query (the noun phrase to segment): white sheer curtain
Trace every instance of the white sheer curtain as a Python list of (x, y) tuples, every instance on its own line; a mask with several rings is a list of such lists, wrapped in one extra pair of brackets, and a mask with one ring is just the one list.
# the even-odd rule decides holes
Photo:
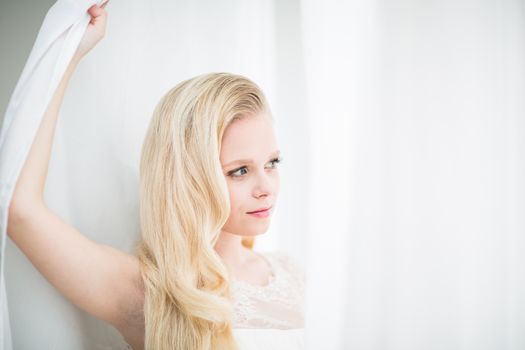
[(302, 6), (309, 113), (312, 133), (312, 180), (308, 238), (307, 344), (309, 349), (525, 349), (525, 101), (525, 53), (524, 2), (515, 0), (471, 1), (305, 1)]

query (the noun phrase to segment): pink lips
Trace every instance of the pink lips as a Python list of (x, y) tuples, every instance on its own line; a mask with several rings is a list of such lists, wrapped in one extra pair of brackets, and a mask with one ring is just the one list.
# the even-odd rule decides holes
[(267, 207), (269, 208), (262, 208), (252, 212), (248, 212), (248, 214), (258, 217), (267, 217), (269, 216), (271, 207)]

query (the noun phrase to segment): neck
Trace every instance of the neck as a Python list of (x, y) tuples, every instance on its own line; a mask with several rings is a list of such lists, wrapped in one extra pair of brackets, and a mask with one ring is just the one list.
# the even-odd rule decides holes
[(246, 264), (252, 255), (250, 254), (250, 250), (242, 245), (242, 236), (238, 235), (225, 231), (221, 231), (218, 239), (214, 247), (217, 252), (229, 269), (237, 270), (241, 267)]

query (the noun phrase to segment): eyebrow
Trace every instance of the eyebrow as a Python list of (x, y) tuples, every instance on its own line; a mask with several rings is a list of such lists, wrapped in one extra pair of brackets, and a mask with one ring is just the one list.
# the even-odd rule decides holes
[[(250, 164), (254, 163), (254, 161), (250, 159), (241, 159), (233, 161), (223, 165), (223, 167), (227, 167), (236, 164), (241, 163)], [(269, 157), (270, 158), (276, 156), (277, 156), (280, 154), (280, 150), (276, 150), (276, 151), (272, 153)]]

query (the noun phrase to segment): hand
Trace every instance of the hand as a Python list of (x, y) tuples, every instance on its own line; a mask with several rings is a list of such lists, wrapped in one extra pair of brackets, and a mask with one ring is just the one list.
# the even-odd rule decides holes
[(107, 13), (105, 8), (109, 1), (108, 0), (99, 7), (96, 4), (90, 7), (87, 11), (91, 17), (90, 21), (76, 51), (75, 56), (80, 59), (84, 56), (104, 37), (105, 33), (107, 18)]

